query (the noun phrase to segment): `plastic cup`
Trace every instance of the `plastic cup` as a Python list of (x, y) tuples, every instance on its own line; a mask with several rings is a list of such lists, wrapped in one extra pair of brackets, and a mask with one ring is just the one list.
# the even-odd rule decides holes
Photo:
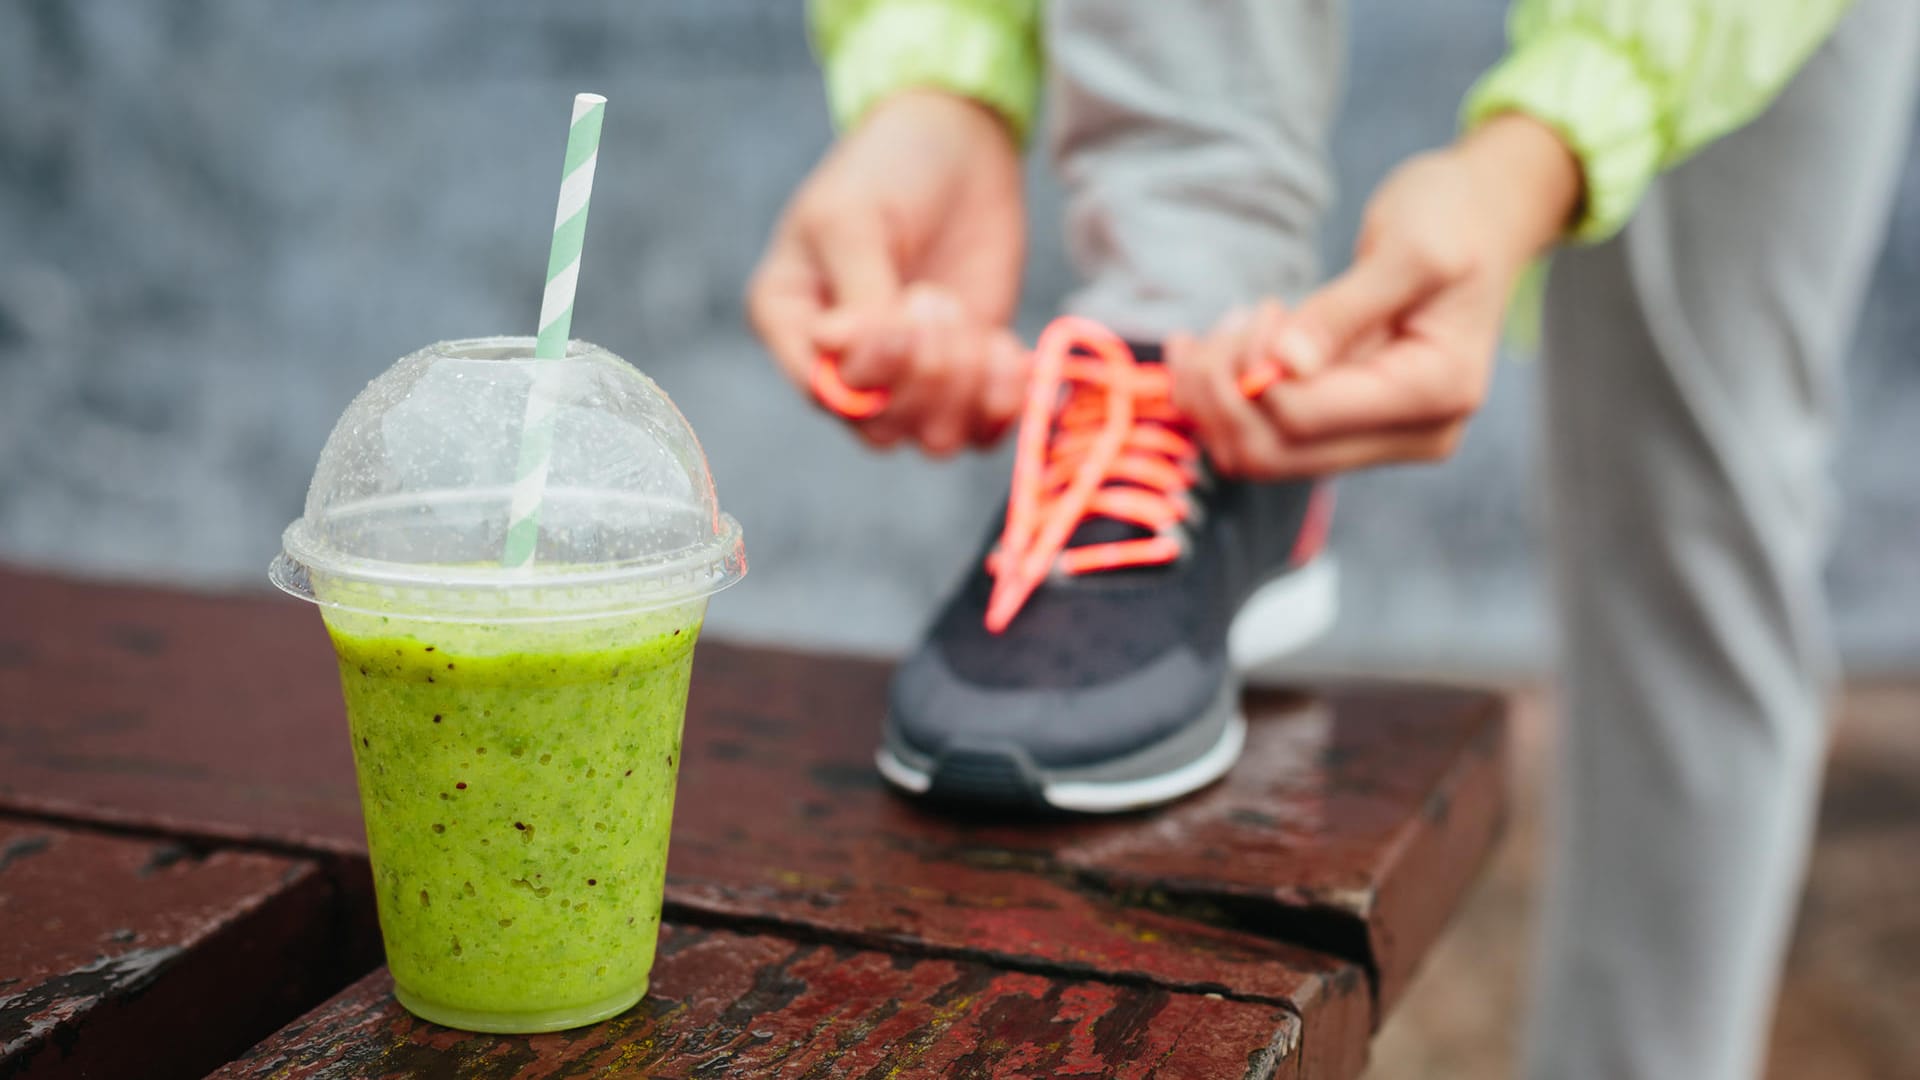
[[(643, 997), (655, 949), (691, 659), (708, 598), (746, 572), (740, 526), (720, 511), (702, 450), (686, 420), (651, 380), (607, 351), (576, 341), (563, 359), (533, 360), (531, 337), (445, 342), (409, 356), (372, 382), (346, 410), (321, 453), (302, 518), (290, 525), (269, 576), (280, 588), (319, 605), (339, 661), (387, 957), (400, 1002), (416, 1015), (454, 1028), (530, 1033), (582, 1025), (622, 1012)], [(535, 563), (511, 571), (499, 565), (520, 458), (522, 423), (534, 383), (556, 403)]]

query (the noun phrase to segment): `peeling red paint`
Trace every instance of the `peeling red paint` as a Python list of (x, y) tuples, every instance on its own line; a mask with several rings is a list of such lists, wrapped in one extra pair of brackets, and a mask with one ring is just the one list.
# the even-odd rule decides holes
[(402, 1077), (537, 1080), (614, 1075), (786, 1077), (819, 1076), (925, 1078), (974, 1077), (1264, 1078), (1295, 1073), (1269, 1051), (1285, 1043), (1297, 1022), (1286, 1009), (1156, 989), (1071, 980), (940, 959), (922, 959), (669, 925), (650, 997), (633, 1011), (591, 1029), (540, 1036), (477, 1037), (417, 1021), (397, 1006), (385, 972), (370, 976), (214, 1075), (221, 1080), (273, 1077), (277, 1080), (388, 1080)]
[(326, 886), (311, 863), (265, 855), (219, 853), (199, 859), (163, 844), (0, 820), (0, 1048), (0, 1075), (51, 1078), (90, 1076), (197, 1077), (269, 1032), (302, 1002), (323, 991)]
[[(1502, 706), (1496, 698), (1448, 689), (1367, 685), (1249, 697), (1252, 726), (1246, 757), (1223, 784), (1164, 811), (1100, 822), (955, 821), (887, 794), (869, 763), (888, 671), (882, 663), (703, 643), (697, 661), (669, 880), (670, 914), (710, 925), (741, 925), (865, 954), (908, 953), (905, 965), (954, 964), (1064, 984), (1123, 985), (1182, 998), (1211, 992), (1294, 1015), (1290, 1063), (1319, 1075), (1352, 1075), (1364, 1057), (1375, 997), (1389, 1009), (1491, 847), (1501, 808)], [(0, 766), (0, 809), (153, 830), (195, 839), (326, 853), (355, 920), (367, 916), (363, 839), (330, 648), (310, 610), (275, 598), (209, 596), (69, 582), (0, 569), (0, 607), (23, 614), (0, 628)], [(1062, 992), (1049, 1011), (1066, 1063), (1125, 1044), (1123, 1024), (1061, 1020), (1080, 1006)], [(883, 1032), (909, 1022), (871, 1009), (859, 1021)]]

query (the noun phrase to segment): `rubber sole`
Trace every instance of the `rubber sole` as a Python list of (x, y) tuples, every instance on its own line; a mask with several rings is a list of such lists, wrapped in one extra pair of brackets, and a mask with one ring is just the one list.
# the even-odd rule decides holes
[(1168, 803), (1210, 785), (1226, 774), (1243, 750), (1248, 726), (1240, 707), (1241, 680), (1308, 644), (1331, 626), (1337, 614), (1338, 566), (1326, 555), (1261, 587), (1244, 603), (1228, 633), (1228, 655), (1235, 675), (1197, 721), (1158, 744), (1116, 760), (1072, 769), (1043, 769), (1015, 745), (1003, 744), (948, 746), (936, 761), (897, 740), (889, 723), (886, 738), (876, 755), (876, 767), (887, 782), (906, 793), (945, 801), (1012, 808), (1041, 807), (1078, 814), (1122, 813)]
[(1232, 669), (1255, 684), (1262, 682), (1262, 671), (1315, 641), (1332, 627), (1338, 616), (1339, 566), (1334, 556), (1325, 553), (1306, 566), (1278, 578), (1257, 589), (1238, 612), (1228, 634), (1228, 656)]

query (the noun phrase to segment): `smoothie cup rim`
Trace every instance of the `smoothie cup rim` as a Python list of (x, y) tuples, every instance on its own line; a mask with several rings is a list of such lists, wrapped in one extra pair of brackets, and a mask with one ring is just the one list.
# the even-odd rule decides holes
[[(528, 367), (553, 364), (553, 360), (533, 356), (536, 338), (526, 335), (485, 335), (473, 337), (444, 339), (418, 349), (402, 359), (429, 358), (442, 363)], [(573, 362), (587, 361), (594, 362), (612, 361), (631, 368), (650, 380), (646, 373), (599, 344), (578, 338), (567, 341), (565, 352), (556, 359)], [(473, 355), (486, 351), (498, 351), (504, 355)]]
[[(668, 608), (708, 598), (736, 583), (746, 572), (742, 527), (731, 515), (719, 514), (720, 531), (708, 542), (677, 551), (603, 563), (537, 564), (512, 570), (489, 564), (458, 566), (399, 562), (326, 552), (309, 543), (307, 519), (292, 521), (283, 533), (283, 549), (269, 566), (269, 580), (283, 592), (323, 607), (379, 615), (401, 614), (417, 620), (473, 622), (547, 621), (594, 618)], [(314, 584), (314, 577), (348, 584), (403, 591), (413, 599), (403, 610), (327, 597)], [(488, 594), (525, 599), (504, 612), (497, 608), (464, 609), (450, 602), (438, 610), (433, 599)], [(540, 603), (540, 597), (611, 586), (604, 603), (588, 603), (556, 609)]]

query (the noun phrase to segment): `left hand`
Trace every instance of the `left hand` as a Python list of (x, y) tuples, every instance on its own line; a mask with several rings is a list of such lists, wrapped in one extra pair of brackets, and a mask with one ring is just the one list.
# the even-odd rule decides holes
[[(1169, 342), (1177, 403), (1193, 416), (1205, 446), (1222, 472), (1261, 480), (1313, 476), (1384, 463), (1436, 460), (1450, 455), (1485, 394), (1509, 296), (1526, 265), (1559, 239), (1580, 203), (1581, 175), (1577, 160), (1551, 129), (1516, 113), (1493, 118), (1452, 147), (1415, 158), (1401, 165), (1378, 189), (1368, 205), (1352, 266), (1288, 315), (1274, 303), (1229, 319), (1205, 338)], [(1280, 363), (1288, 375), (1251, 403), (1238, 394), (1240, 375), (1269, 361)]]
[(966, 441), (991, 442), (1004, 430), (1020, 403), (1021, 354), (1005, 327), (1015, 305), (1024, 251), (1025, 215), (1019, 143), (1003, 118), (986, 106), (950, 92), (916, 88), (901, 91), (876, 106), (841, 138), (795, 193), (775, 229), (747, 291), (748, 318), (782, 372), (811, 396), (823, 354), (836, 354), (846, 390), (886, 392), (878, 412), (837, 410), (869, 444), (883, 447), (910, 440), (935, 454), (949, 454)]

